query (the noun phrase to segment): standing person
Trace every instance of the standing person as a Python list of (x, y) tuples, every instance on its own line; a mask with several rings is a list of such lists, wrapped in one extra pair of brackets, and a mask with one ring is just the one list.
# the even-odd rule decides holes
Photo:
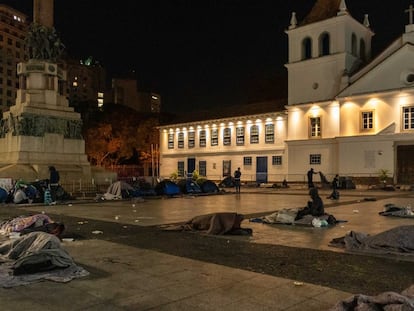
[(312, 167), (307, 173), (308, 185), (309, 190), (310, 188), (314, 188), (313, 179), (313, 175), (316, 174), (317, 174), (317, 171), (316, 173)]
[(328, 198), (329, 199), (339, 199), (339, 192), (337, 190), (339, 182), (339, 177), (337, 173), (332, 181), (332, 192)]
[(240, 193), (241, 179), (241, 175), (240, 166), (234, 173), (234, 183), (236, 191), (236, 193)]
[(56, 204), (56, 192), (59, 185), (60, 177), (59, 173), (54, 166), (50, 166), (49, 169), (50, 176), (49, 177), (49, 187), (51, 195), (52, 201), (52, 203)]

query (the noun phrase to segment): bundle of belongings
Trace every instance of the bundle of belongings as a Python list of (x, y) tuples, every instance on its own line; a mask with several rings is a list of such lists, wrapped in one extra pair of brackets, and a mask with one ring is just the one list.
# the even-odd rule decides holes
[(403, 207), (397, 206), (391, 203), (389, 203), (384, 205), (384, 211), (380, 212), (379, 211), (379, 215), (386, 216), (391, 216), (407, 218), (414, 218), (414, 212), (410, 206)]
[(364, 233), (351, 231), (343, 237), (333, 239), (329, 245), (335, 247), (343, 248), (347, 250), (352, 251), (384, 255), (389, 254), (410, 256), (414, 255), (414, 225), (409, 225), (405, 226), (399, 226), (375, 235), (371, 235)]
[(240, 214), (229, 212), (222, 212), (220, 213), (216, 213), (198, 216), (195, 217), (183, 224), (179, 225), (175, 225), (163, 227), (164, 230), (173, 231), (201, 231), (207, 234), (212, 235), (222, 235), (226, 234), (233, 235), (252, 235), (252, 229), (248, 228), (241, 228), (241, 223), (244, 219), (244, 216)]
[(30, 216), (20, 216), (9, 220), (3, 221), (0, 225), (0, 232), (3, 236), (0, 246), (0, 286), (5, 287), (10, 287), (29, 284), (36, 281), (45, 280), (50, 280), (58, 282), (67, 282), (73, 279), (89, 275), (87, 271), (76, 265), (72, 258), (62, 247), (59, 237), (64, 232), (64, 225), (61, 223), (55, 223), (47, 215), (41, 214)]
[(390, 291), (381, 293), (375, 296), (370, 296), (362, 294), (354, 295), (344, 300), (339, 302), (332, 308), (328, 311), (343, 311), (366, 310), (401, 310), (399, 311), (408, 310), (414, 310), (414, 285), (412, 285), (400, 293)]

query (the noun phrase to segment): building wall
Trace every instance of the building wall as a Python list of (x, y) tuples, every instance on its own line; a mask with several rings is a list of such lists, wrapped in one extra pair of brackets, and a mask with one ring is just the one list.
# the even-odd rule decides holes
[[(292, 105), (333, 99), (342, 88), (342, 75), (355, 71), (365, 58), (369, 58), (371, 51), (371, 40), (372, 32), (366, 27), (359, 23), (350, 16), (346, 14), (311, 24), (291, 28), (286, 32), (289, 37), (289, 62), (286, 66), (289, 72), (288, 91), (288, 104)], [(329, 38), (329, 53), (324, 54), (322, 39), (326, 34)], [(310, 55), (306, 56), (304, 45), (305, 40), (310, 40)], [(364, 43), (365, 47), (365, 51), (364, 56), (360, 55), (361, 50), (360, 45), (361, 39)]]
[(19, 85), (16, 70), (17, 64), (25, 60), (26, 56), (24, 40), (26, 36), (28, 24), (27, 16), (20, 12), (5, 5), (0, 4), (0, 111), (7, 111), (9, 107), (15, 104), (16, 92)]
[(72, 106), (77, 106), (81, 102), (95, 102), (96, 104), (95, 108), (98, 108), (98, 93), (105, 93), (106, 88), (105, 81), (106, 76), (105, 71), (100, 65), (86, 65), (70, 59), (66, 64), (67, 75), (68, 97), (69, 101)]
[[(270, 146), (266, 144), (224, 145), (189, 148), (168, 149), (168, 133), (172, 133), (176, 138), (179, 132), (187, 132), (191, 127), (198, 130), (198, 123), (179, 124), (161, 128), (161, 173), (166, 176), (177, 169), (177, 162), (182, 161), (185, 169), (189, 158), (201, 159), (207, 161), (207, 175), (213, 179), (222, 178), (223, 161), (231, 161), (231, 170), (241, 167), (245, 181), (253, 181), (258, 178), (256, 160), (261, 157), (267, 157), (269, 181), (277, 182), (285, 178), (289, 181), (306, 182), (306, 173), (311, 166), (318, 172), (322, 172), (329, 180), (336, 174), (373, 180), (385, 169), (391, 178), (414, 182), (414, 177), (406, 176), (399, 178), (398, 174), (414, 171), (414, 160), (412, 154), (414, 147), (414, 69), (414, 25), (407, 25), (405, 34), (393, 43), (366, 66), (362, 67), (370, 58), (372, 32), (366, 19), (360, 24), (345, 11), (338, 16), (300, 27), (294, 22), (287, 32), (289, 39), (289, 62), (286, 66), (288, 70), (289, 96), (282, 128), (274, 145)], [(320, 55), (319, 36), (326, 32), (330, 35), (329, 55)], [(307, 37), (312, 38), (312, 53), (307, 59), (303, 58), (302, 41)], [(225, 120), (215, 120), (205, 121), (200, 127), (223, 123), (225, 128), (231, 122), (237, 125), (237, 118)], [(271, 165), (271, 158), (276, 155), (282, 155), (282, 165)], [(311, 121), (319, 120), (317, 135), (313, 135), (316, 127), (311, 132)], [(243, 162), (245, 157), (252, 157), (251, 166)], [(242, 121), (254, 120), (255, 116), (245, 115)], [(399, 146), (409, 147), (399, 149), (401, 153), (397, 150)], [(251, 134), (246, 129), (246, 138)], [(188, 138), (185, 133), (184, 142)]]
[[(198, 122), (165, 126), (160, 127), (160, 174), (162, 178), (167, 178), (178, 169), (178, 162), (184, 162), (184, 171), (188, 171), (188, 159), (195, 159), (195, 169), (200, 172), (199, 161), (206, 161), (206, 177), (215, 180), (221, 180), (224, 176), (223, 169), (224, 161), (231, 161), (230, 174), (239, 167), (243, 170), (242, 181), (256, 181), (257, 163), (257, 158), (267, 159), (267, 174), (269, 182), (282, 181), (287, 173), (287, 156), (285, 152), (285, 143), (287, 132), (287, 124), (285, 115), (280, 113), (267, 113), (269, 114), (245, 116), (232, 118), (211, 120), (203, 122)], [(266, 143), (265, 132), (266, 124), (272, 124), (274, 131), (273, 143)], [(258, 143), (250, 142), (252, 125), (257, 126), (259, 130)], [(244, 128), (244, 144), (238, 146), (236, 128)], [(211, 129), (217, 129), (218, 135), (218, 141), (217, 146), (211, 146)], [(224, 145), (224, 128), (230, 129), (231, 133), (230, 138), (231, 143)], [(206, 147), (200, 146), (200, 130), (206, 130)], [(189, 132), (194, 132), (194, 147), (189, 147)], [(182, 133), (184, 143), (182, 148), (178, 148), (178, 141), (179, 133)], [(169, 148), (169, 133), (174, 139), (174, 148)], [(278, 157), (281, 163), (271, 164), (274, 156)]]

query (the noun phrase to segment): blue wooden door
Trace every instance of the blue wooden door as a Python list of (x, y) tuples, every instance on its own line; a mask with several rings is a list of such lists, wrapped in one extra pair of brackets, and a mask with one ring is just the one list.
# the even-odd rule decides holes
[(260, 184), (261, 183), (267, 183), (268, 177), (268, 157), (257, 157), (256, 160), (256, 183)]

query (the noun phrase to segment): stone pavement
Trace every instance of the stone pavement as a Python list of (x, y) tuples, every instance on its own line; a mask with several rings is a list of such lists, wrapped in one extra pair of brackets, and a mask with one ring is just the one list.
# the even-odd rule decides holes
[[(327, 310), (337, 302), (353, 294), (325, 287), (227, 267), (105, 241), (98, 238), (62, 243), (79, 265), (91, 272), (90, 276), (64, 284), (47, 281), (9, 289), (0, 288), (0, 310), (20, 310), (26, 308), (33, 310), (240, 310)], [(76, 202), (52, 206), (35, 205), (15, 207), (27, 212), (44, 212), (48, 214), (75, 216), (85, 220), (92, 219), (110, 221), (123, 226), (148, 226), (181, 222), (198, 215), (222, 211), (236, 212), (252, 217), (268, 214), (281, 208), (305, 206), (308, 199), (307, 190), (254, 189), (242, 189), (241, 195), (231, 194), (195, 197), (185, 196), (179, 198), (118, 201), (92, 203)], [(351, 230), (375, 234), (396, 226), (412, 223), (412, 219), (385, 217), (377, 215), (385, 203), (394, 203), (400, 205), (414, 204), (414, 192), (368, 192), (356, 190), (343, 190), (339, 201), (333, 204), (325, 198), (326, 211), (344, 222), (332, 228), (315, 228), (279, 225), (266, 225), (245, 220), (242, 225), (253, 229), (253, 236), (248, 240), (252, 243), (266, 243), (338, 251), (342, 250), (328, 247), (328, 242), (333, 238), (342, 236)], [(329, 190), (321, 191), (322, 199), (328, 195)], [(364, 201), (368, 198), (375, 197), (378, 201)], [(236, 236), (225, 236), (229, 239), (241, 238)]]

